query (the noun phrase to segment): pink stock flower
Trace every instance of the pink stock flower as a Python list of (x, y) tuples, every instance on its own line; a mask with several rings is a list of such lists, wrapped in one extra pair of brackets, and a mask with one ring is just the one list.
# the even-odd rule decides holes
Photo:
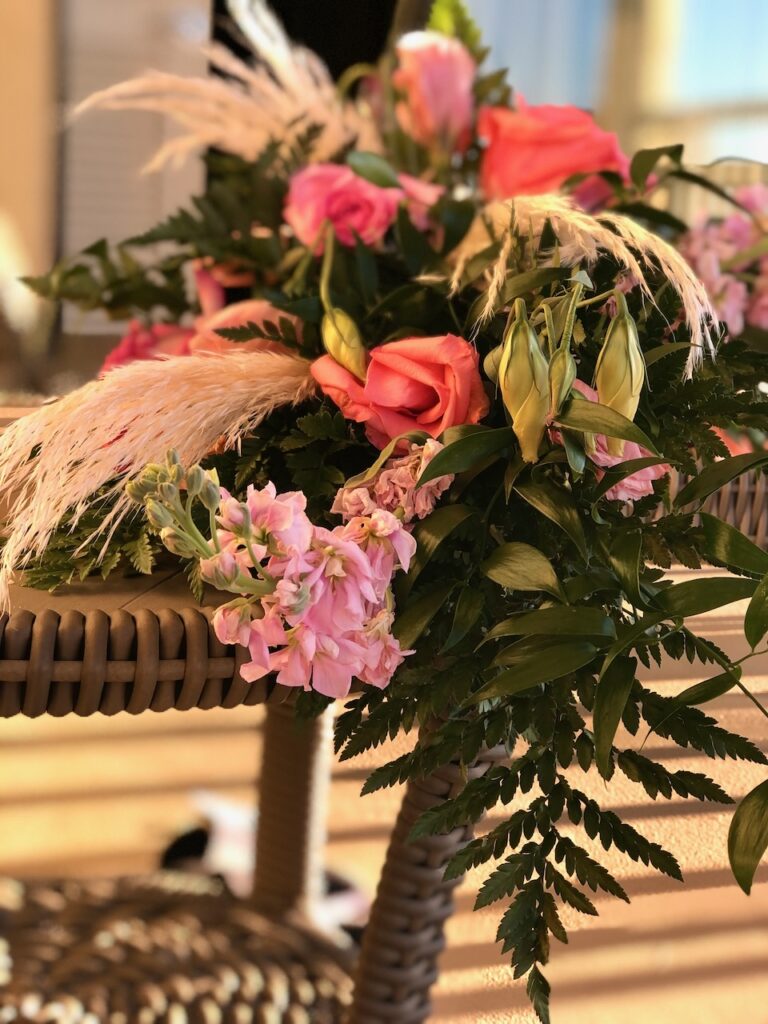
[(474, 110), (473, 87), (476, 70), (475, 61), (467, 48), (457, 39), (432, 31), (414, 31), (403, 36), (395, 45), (399, 66), (392, 76), (393, 85), (403, 94), (396, 106), (396, 116), (401, 129), (410, 137), (427, 148), (437, 147), (450, 152), (464, 152), (471, 139), (471, 129)]
[(404, 523), (409, 523), (415, 519), (423, 519), (433, 510), (438, 499), (451, 485), (454, 476), (447, 475), (436, 478), (417, 488), (417, 482), (427, 466), (444, 445), (430, 437), (423, 445), (411, 444), (407, 454), (390, 458), (376, 475), (364, 485), (351, 488), (342, 488), (336, 495), (332, 510), (347, 519), (372, 515), (376, 509), (383, 509), (401, 515)]
[(190, 342), (195, 332), (189, 328), (168, 324), (156, 324), (146, 327), (137, 320), (131, 320), (127, 331), (118, 344), (105, 358), (100, 371), (100, 376), (112, 369), (140, 360), (152, 360), (169, 356), (188, 355)]
[(398, 640), (391, 633), (394, 615), (388, 610), (383, 608), (368, 624), (364, 632), (364, 663), (358, 674), (361, 681), (382, 689), (386, 687), (397, 669), (407, 656), (415, 652), (410, 650), (402, 651)]
[(224, 644), (238, 644), (242, 646), (248, 646), (251, 632), (251, 610), (247, 603), (233, 602), (216, 610), (213, 617), (213, 624), (215, 633), (219, 641)]
[[(643, 468), (620, 481), (608, 490), (605, 495), (608, 499), (626, 502), (636, 500), (653, 493), (653, 481), (661, 478), (672, 470), (666, 463)], [(651, 456), (651, 452), (632, 441), (626, 441), (623, 456), (612, 455), (608, 450), (606, 437), (599, 433), (595, 438), (595, 450), (589, 454), (589, 458), (598, 466), (604, 468), (611, 468), (631, 460)], [(587, 399), (594, 402), (598, 401), (597, 392), (579, 379), (574, 382), (574, 388)], [(598, 479), (602, 479), (603, 473), (597, 473)]]
[(388, 343), (372, 350), (366, 379), (364, 384), (329, 356), (324, 356), (312, 363), (312, 374), (323, 392), (336, 403), (346, 418), (365, 423), (367, 435), (372, 444), (383, 449), (392, 438), (414, 430), (422, 430), (435, 437), (449, 427), (467, 423), (477, 423), (488, 411), (489, 404), (478, 370), (478, 352), (464, 339), (450, 334), (438, 337), (405, 339)]
[[(616, 135), (605, 131), (596, 124), (590, 114), (573, 106), (529, 106), (518, 92), (515, 110), (504, 107), (482, 107), (479, 113), (478, 134), (487, 144), (481, 160), (481, 184), (487, 199), (503, 199), (524, 194), (539, 194), (555, 191), (572, 175), (614, 170), (625, 177), (628, 170), (628, 159), (621, 149)], [(596, 201), (595, 196), (589, 197), (585, 189), (585, 201)]]
[(375, 185), (358, 175), (348, 166), (328, 163), (312, 165), (297, 172), (291, 179), (283, 216), (301, 243), (312, 247), (317, 254), (323, 251), (322, 230), (326, 222), (332, 226), (336, 236), (343, 245), (354, 246), (358, 236), (368, 247), (380, 241), (394, 222), (403, 193), (400, 188), (385, 188)]
[(302, 492), (286, 492), (277, 496), (275, 485), (270, 482), (261, 491), (249, 485), (246, 494), (246, 505), (248, 509), (252, 526), (260, 543), (266, 543), (269, 538), (282, 554), (300, 553), (306, 551), (312, 539), (312, 525), (305, 513), (306, 505), (306, 498)]

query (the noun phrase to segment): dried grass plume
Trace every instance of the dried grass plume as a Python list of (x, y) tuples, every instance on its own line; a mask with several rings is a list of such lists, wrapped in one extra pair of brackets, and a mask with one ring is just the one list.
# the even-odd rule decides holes
[(43, 553), (51, 536), (69, 512), (76, 522), (98, 497), (109, 509), (96, 534), (104, 537), (104, 546), (131, 504), (124, 492), (124, 482), (138, 474), (147, 463), (161, 460), (169, 448), (176, 448), (186, 465), (199, 461), (222, 439), (227, 448), (234, 447), (244, 432), (253, 428), (280, 406), (300, 403), (315, 392), (309, 361), (286, 352), (231, 352), (221, 355), (195, 355), (131, 363), (14, 422), (0, 437), (0, 500), (9, 510), (10, 531), (0, 562), (0, 607), (8, 604), (8, 585), (13, 573)]

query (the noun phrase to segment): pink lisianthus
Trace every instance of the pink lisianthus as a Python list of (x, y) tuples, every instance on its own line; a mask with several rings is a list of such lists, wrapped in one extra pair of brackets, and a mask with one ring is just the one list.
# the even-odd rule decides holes
[[(588, 113), (573, 106), (529, 106), (521, 95), (517, 93), (515, 110), (504, 107), (482, 107), (479, 114), (478, 135), (487, 142), (481, 163), (481, 185), (488, 199), (504, 199), (523, 194), (539, 194), (555, 191), (572, 175), (614, 170), (625, 177), (628, 169), (628, 159), (621, 149), (617, 136), (600, 128)], [(597, 201), (594, 195), (590, 198), (583, 183), (585, 201)]]
[(359, 176), (348, 166), (328, 163), (312, 165), (296, 173), (291, 179), (283, 215), (301, 243), (312, 247), (317, 254), (323, 251), (322, 229), (325, 222), (331, 225), (338, 240), (345, 246), (355, 246), (357, 236), (368, 246), (376, 245), (382, 239), (394, 222), (403, 193), (401, 189), (380, 187)]
[(393, 438), (413, 430), (422, 430), (435, 437), (449, 427), (467, 423), (477, 423), (487, 413), (489, 404), (478, 370), (478, 355), (473, 346), (462, 338), (450, 334), (445, 336), (406, 339), (389, 343), (372, 349), (365, 384), (329, 356), (324, 356), (312, 363), (312, 374), (323, 392), (335, 402), (347, 418), (364, 423), (369, 441), (382, 449)]
[[(643, 468), (620, 481), (608, 490), (605, 496), (610, 500), (629, 502), (653, 493), (653, 481), (661, 478), (671, 471), (669, 464), (660, 464)], [(652, 456), (651, 452), (632, 441), (626, 441), (623, 456), (612, 455), (608, 450), (607, 441), (605, 435), (599, 434), (595, 436), (595, 450), (589, 453), (589, 458), (599, 467), (606, 469), (618, 466), (627, 461)], [(594, 402), (598, 401), (597, 392), (579, 379), (574, 382), (574, 388), (587, 399)], [(559, 432), (553, 432), (553, 437), (559, 442)], [(598, 471), (597, 478), (602, 479), (603, 473)]]
[(170, 356), (187, 355), (190, 350), (190, 342), (195, 333), (192, 329), (170, 324), (156, 324), (144, 327), (138, 319), (129, 322), (128, 330), (117, 345), (106, 357), (100, 371), (100, 375), (117, 367), (141, 360), (151, 360)]
[(434, 31), (414, 31), (403, 36), (395, 46), (399, 65), (392, 77), (393, 85), (403, 94), (396, 106), (396, 116), (401, 129), (410, 137), (427, 148), (438, 148), (448, 152), (463, 152), (469, 144), (474, 110), (473, 87), (476, 71), (475, 61), (469, 51), (460, 40)]
[(418, 480), (434, 457), (443, 447), (442, 443), (430, 438), (423, 445), (411, 444), (407, 454), (390, 458), (376, 475), (362, 486), (340, 489), (335, 498), (332, 510), (348, 519), (358, 516), (368, 516), (380, 508), (400, 515), (404, 523), (409, 523), (416, 519), (422, 519), (432, 512), (440, 496), (449, 488), (453, 480), (453, 475), (440, 476), (417, 488)]

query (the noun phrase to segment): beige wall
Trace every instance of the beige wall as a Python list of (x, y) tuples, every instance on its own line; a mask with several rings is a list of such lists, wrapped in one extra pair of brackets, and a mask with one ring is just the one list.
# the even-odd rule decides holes
[(0, 0), (0, 210), (0, 300), (8, 318), (23, 330), (34, 316), (35, 307), (26, 289), (14, 287), (13, 278), (20, 274), (41, 273), (48, 269), (52, 260), (55, 228), (54, 211), (56, 147), (55, 142), (56, 121), (55, 0)]

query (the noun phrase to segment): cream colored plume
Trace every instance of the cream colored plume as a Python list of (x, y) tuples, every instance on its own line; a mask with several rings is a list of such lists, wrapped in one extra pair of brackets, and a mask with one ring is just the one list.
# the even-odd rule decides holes
[(489, 319), (496, 311), (502, 282), (506, 275), (509, 249), (505, 244), (514, 228), (519, 236), (538, 238), (549, 220), (558, 239), (557, 255), (560, 263), (568, 266), (580, 263), (593, 264), (601, 254), (607, 254), (630, 273), (645, 295), (653, 298), (645, 275), (651, 269), (660, 270), (680, 296), (691, 339), (691, 350), (685, 371), (690, 376), (705, 354), (714, 352), (711, 330), (718, 318), (704, 286), (682, 256), (670, 245), (626, 216), (608, 211), (594, 216), (583, 211), (567, 196), (556, 194), (522, 197), (489, 205), (473, 227), (472, 244), (468, 245), (465, 239), (454, 253), (453, 289), (459, 288), (471, 257), (495, 240), (501, 243), (500, 255), (488, 271), (489, 280), (481, 321)]
[(222, 440), (225, 447), (234, 447), (244, 432), (253, 428), (278, 407), (301, 402), (315, 392), (309, 361), (289, 353), (271, 351), (180, 356), (160, 361), (139, 361), (118, 369), (13, 423), (0, 437), (0, 503), (7, 506), (10, 530), (0, 563), (0, 605), (7, 605), (8, 585), (12, 573), (43, 553), (54, 530), (70, 512), (76, 521), (96, 500), (112, 506), (96, 532), (106, 542), (130, 506), (123, 485), (148, 463), (162, 460), (169, 448), (176, 448), (185, 464), (197, 463)]
[(203, 49), (212, 67), (228, 76), (191, 77), (152, 71), (92, 94), (75, 109), (75, 116), (92, 109), (139, 110), (162, 113), (176, 121), (183, 133), (161, 145), (144, 170), (156, 170), (168, 161), (180, 162), (192, 152), (212, 146), (253, 161), (270, 141), (279, 141), (286, 152), (311, 124), (320, 129), (309, 154), (313, 161), (327, 160), (351, 142), (364, 151), (382, 148), (373, 120), (354, 102), (342, 99), (323, 61), (308, 49), (292, 44), (264, 0), (229, 0), (230, 11), (252, 49), (256, 60), (252, 68), (219, 44)]

